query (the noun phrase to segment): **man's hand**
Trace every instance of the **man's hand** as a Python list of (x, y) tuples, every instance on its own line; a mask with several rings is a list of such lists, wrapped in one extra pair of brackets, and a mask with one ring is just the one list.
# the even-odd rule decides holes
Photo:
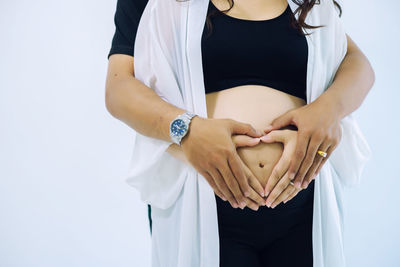
[[(249, 123), (243, 123), (230, 119), (225, 119), (203, 118), (199, 116), (192, 117), (189, 131), (185, 137), (181, 140), (181, 148), (187, 159), (190, 163), (207, 181), (219, 197), (224, 200), (228, 200), (234, 209), (240, 206), (243, 209), (249, 202), (245, 199), (252, 195), (255, 187), (263, 189), (261, 185), (257, 186), (254, 181), (250, 181), (252, 186), (249, 185), (249, 180), (244, 169), (244, 165), (236, 151), (236, 146), (232, 139), (232, 135), (237, 134), (247, 135), (251, 137), (261, 137), (264, 133), (256, 131)], [(260, 197), (264, 190), (259, 190)]]
[[(294, 180), (294, 184), (297, 189), (306, 188), (311, 181), (318, 173), (323, 165), (340, 142), (342, 134), (340, 124), (340, 117), (337, 115), (335, 107), (331, 104), (318, 99), (307, 105), (302, 106), (298, 108), (290, 110), (277, 118), (271, 124), (271, 126), (264, 129), (265, 133), (278, 129), (288, 125), (295, 125), (298, 129), (298, 135), (296, 148), (288, 171), (290, 180)], [(325, 158), (317, 154), (317, 150), (322, 150), (328, 154)]]
[[(299, 108), (291, 110), (276, 119), (272, 122), (272, 127), (265, 129), (266, 134), (267, 132), (278, 129), (286, 125), (292, 124), (297, 126), (299, 133), (295, 156), (292, 161), (289, 170), (290, 177), (295, 177), (295, 186), (306, 188), (311, 180), (318, 174), (323, 165), (329, 157), (340, 141), (342, 136), (340, 124), (340, 120), (357, 109), (361, 105), (374, 83), (375, 79), (375, 74), (370, 63), (367, 58), (351, 38), (346, 33), (347, 41), (347, 53), (336, 72), (333, 81), (327, 89), (316, 99), (312, 102)], [(327, 152), (327, 156), (323, 158), (317, 153), (317, 149)]]

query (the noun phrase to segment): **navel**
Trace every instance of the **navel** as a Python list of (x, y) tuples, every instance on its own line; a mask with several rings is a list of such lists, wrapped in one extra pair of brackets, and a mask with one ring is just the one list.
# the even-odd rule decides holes
[(259, 165), (260, 168), (263, 168), (264, 166), (264, 164), (260, 162)]

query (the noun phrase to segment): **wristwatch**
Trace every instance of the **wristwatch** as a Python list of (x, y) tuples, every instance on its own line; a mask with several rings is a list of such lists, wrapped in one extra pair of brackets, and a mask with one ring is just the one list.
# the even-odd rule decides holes
[(171, 121), (170, 126), (170, 136), (172, 141), (180, 146), (182, 138), (186, 135), (189, 130), (189, 126), (192, 118), (198, 115), (188, 111), (178, 116), (173, 120)]

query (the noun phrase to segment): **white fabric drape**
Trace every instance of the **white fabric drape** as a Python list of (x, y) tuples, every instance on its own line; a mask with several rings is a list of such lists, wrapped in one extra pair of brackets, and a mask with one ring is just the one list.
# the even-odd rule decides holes
[[(148, 137), (135, 132), (135, 139), (129, 171), (126, 179), (127, 183), (139, 190), (142, 201), (152, 205), (153, 230), (152, 241), (152, 267), (219, 267), (219, 247), (216, 205), (213, 191), (204, 178), (192, 167), (178, 160), (165, 151), (172, 142)], [(201, 37), (206, 17), (209, 0), (190, 0), (186, 2), (179, 2), (175, 0), (149, 0), (140, 21), (135, 43), (135, 56), (134, 65), (136, 78), (152, 89), (166, 101), (204, 117), (207, 117), (201, 53)], [(342, 140), (325, 164), (316, 178), (315, 184), (313, 226), (313, 243), (314, 267), (336, 267), (345, 266), (343, 246), (343, 217), (342, 190), (344, 186), (358, 185), (364, 167), (371, 155), (370, 147), (362, 134), (354, 117), (350, 114), (342, 120)], [(329, 87), (338, 68), (346, 53), (347, 42), (343, 25), (331, 0), (321, 0), (308, 14), (306, 22), (311, 25), (326, 25), (326, 27), (310, 30), (313, 34), (307, 36), (308, 50), (307, 87), (307, 103), (312, 102)], [(297, 8), (296, 4), (288, 0), (292, 12)]]

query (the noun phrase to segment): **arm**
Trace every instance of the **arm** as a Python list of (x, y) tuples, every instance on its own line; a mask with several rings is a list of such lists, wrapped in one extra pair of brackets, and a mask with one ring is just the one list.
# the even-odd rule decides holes
[[(346, 55), (336, 73), (334, 80), (329, 88), (314, 101), (297, 109), (289, 111), (273, 121), (271, 126), (264, 130), (267, 133), (272, 130), (278, 129), (286, 125), (292, 124), (296, 125), (299, 130), (298, 140), (294, 157), (289, 168), (289, 177), (295, 179), (295, 186), (298, 188), (306, 188), (311, 180), (314, 179), (329, 156), (339, 143), (341, 138), (340, 120), (358, 108), (364, 100), (367, 94), (372, 87), (375, 80), (375, 74), (367, 58), (347, 34), (348, 46)], [(327, 152), (327, 157), (323, 158), (316, 153), (318, 149)]]
[(360, 107), (366, 96), (372, 87), (375, 81), (375, 73), (370, 63), (367, 58), (360, 49), (350, 37), (346, 33), (348, 46), (347, 52), (345, 57), (337, 71), (333, 82), (329, 88), (314, 101), (318, 102), (321, 105), (328, 105), (337, 116), (341, 119), (354, 111)]
[(112, 116), (122, 121), (135, 130), (140, 133), (147, 136), (172, 142), (169, 136), (169, 124), (176, 116), (185, 112), (185, 110), (179, 108), (165, 101), (152, 90), (134, 77), (133, 57), (121, 54), (115, 54), (110, 56), (106, 84), (105, 101), (107, 109)]
[[(196, 116), (192, 119), (188, 133), (182, 140), (181, 146), (184, 154), (188, 161), (207, 181), (218, 196), (229, 201), (233, 207), (245, 207), (247, 198), (254, 190), (250, 187), (241, 162), (231, 138), (233, 134), (244, 134), (254, 137), (260, 137), (261, 133), (257, 132), (250, 124), (243, 123), (228, 119), (209, 119)], [(134, 70), (133, 57), (128, 55), (114, 54), (109, 59), (109, 63), (106, 84), (106, 92), (105, 97), (107, 110), (116, 118), (122, 121), (141, 134), (151, 137), (170, 141), (169, 132), (169, 123), (179, 114), (185, 111), (165, 101), (150, 88), (134, 77)], [(260, 193), (264, 192), (260, 184)]]

